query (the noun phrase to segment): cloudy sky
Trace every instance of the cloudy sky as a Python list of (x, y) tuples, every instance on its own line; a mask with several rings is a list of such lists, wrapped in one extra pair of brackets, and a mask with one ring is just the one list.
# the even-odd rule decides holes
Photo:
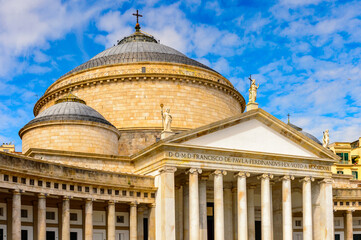
[(260, 107), (286, 122), (287, 114), (291, 113), (291, 121), (321, 139), (323, 130), (330, 129), (330, 141), (354, 141), (361, 135), (361, 5), (359, 1), (281, 0), (277, 1), (265, 0), (223, 0), (205, 1), (195, 0), (169, 1), (145, 0), (139, 1), (105, 0), (99, 1), (65, 0), (0, 0), (0, 142), (15, 142), (17, 151), (21, 151), (21, 141), (18, 135), (19, 129), (34, 117), (31, 110), (38, 98), (42, 96), (48, 86), (62, 75), (114, 44), (120, 39), (134, 31), (135, 20), (132, 14), (138, 8), (144, 17), (140, 21), (142, 30), (153, 35), (164, 44), (174, 48), (218, 71), (230, 80), (246, 99), (250, 73), (260, 84), (258, 100)]

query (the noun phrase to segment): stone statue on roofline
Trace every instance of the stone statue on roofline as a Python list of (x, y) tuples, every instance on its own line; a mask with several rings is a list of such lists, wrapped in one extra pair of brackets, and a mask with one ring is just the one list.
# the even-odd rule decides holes
[(251, 75), (249, 78), (251, 82), (251, 84), (249, 90), (249, 103), (255, 103), (256, 101), (257, 94), (257, 90), (259, 87), (259, 83), (257, 87), (256, 82), (256, 80), (251, 78)]
[(323, 147), (327, 148), (329, 144), (329, 131), (328, 129), (324, 131), (323, 134)]

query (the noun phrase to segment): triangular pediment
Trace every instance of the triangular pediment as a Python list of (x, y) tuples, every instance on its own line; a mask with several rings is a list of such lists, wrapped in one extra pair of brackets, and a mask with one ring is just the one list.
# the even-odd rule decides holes
[(261, 109), (257, 109), (252, 111), (199, 128), (169, 139), (168, 143), (176, 143), (200, 147), (245, 151), (262, 153), (303, 157), (310, 158), (321, 158), (325, 159), (336, 160), (337, 156), (333, 154), (330, 150), (324, 148), (318, 143)]
[(227, 128), (199, 137), (183, 142), (185, 144), (208, 147), (221, 148), (240, 150), (259, 152), (299, 156), (310, 157), (317, 157), (316, 155), (305, 149), (261, 122), (256, 119), (251, 119), (251, 120), (243, 122)]

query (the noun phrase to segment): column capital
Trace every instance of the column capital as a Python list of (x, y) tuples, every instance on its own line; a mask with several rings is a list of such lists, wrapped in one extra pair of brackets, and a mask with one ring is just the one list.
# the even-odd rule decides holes
[(85, 202), (93, 202), (95, 200), (91, 198), (87, 198), (86, 200), (85, 198)]
[(235, 173), (234, 176), (235, 177), (246, 178), (250, 176), (250, 173), (246, 172), (237, 172), (239, 173)]
[(157, 207), (156, 206), (156, 204), (154, 203), (150, 204), (148, 206), (149, 209)]
[(163, 168), (159, 169), (159, 173), (173, 173), (177, 171), (177, 168), (176, 167), (168, 166), (164, 166)]
[(218, 170), (218, 169), (214, 171), (213, 174), (214, 175), (227, 175), (227, 171), (223, 170)]
[(14, 195), (20, 194), (24, 192), (23, 191), (19, 189), (15, 189), (11, 191)]
[(38, 195), (39, 200), (40, 199), (45, 199), (47, 195), (48, 194), (40, 193)]
[(313, 182), (314, 180), (314, 178), (309, 176), (307, 176), (299, 180), (301, 182)]
[(332, 178), (325, 178), (319, 181), (320, 184), (324, 183), (327, 184), (331, 184), (335, 181), (333, 181)]
[(287, 180), (294, 180), (295, 179), (293, 175), (287, 175), (280, 177), (281, 182), (282, 181)]
[(130, 207), (135, 207), (139, 204), (136, 202), (133, 202), (129, 203)]
[(186, 174), (197, 174), (197, 175), (202, 173), (202, 169), (200, 168), (190, 168), (187, 172), (186, 170)]
[(114, 200), (111, 200), (107, 201), (108, 205), (115, 205), (115, 201)]
[(271, 174), (265, 173), (257, 177), (259, 179), (273, 179), (274, 176)]
[(62, 196), (63, 201), (68, 201), (73, 197), (70, 196)]
[(346, 209), (346, 214), (352, 214), (352, 212), (355, 212), (355, 209), (348, 209), (347, 211)]

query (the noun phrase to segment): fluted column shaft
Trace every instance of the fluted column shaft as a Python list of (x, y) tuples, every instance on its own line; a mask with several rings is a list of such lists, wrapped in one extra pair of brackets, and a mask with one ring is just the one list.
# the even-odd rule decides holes
[(291, 189), (291, 180), (294, 177), (290, 176), (284, 176), (282, 179), (282, 214), (283, 234), (283, 240), (287, 240), (292, 239), (293, 230), (292, 223), (292, 210)]
[(189, 215), (190, 219), (189, 230), (190, 235), (189, 238), (191, 240), (199, 240), (199, 196), (198, 175), (203, 172), (202, 171), (201, 169), (197, 169), (193, 168), (188, 171), (189, 175)]
[(346, 213), (346, 235), (345, 239), (348, 240), (353, 240), (353, 225), (352, 212), (351, 210), (347, 210)]
[(85, 204), (85, 240), (93, 240), (93, 203), (92, 199), (86, 199)]
[(241, 172), (237, 174), (237, 205), (238, 225), (238, 240), (241, 240), (248, 239), (248, 227), (247, 206), (247, 186), (246, 179), (249, 175), (249, 173), (243, 173)]
[(21, 240), (21, 195), (19, 191), (15, 191), (13, 192), (12, 205), (12, 240)]
[(131, 203), (130, 206), (130, 236), (130, 240), (137, 240), (137, 207), (136, 203)]
[(312, 223), (312, 209), (311, 182), (313, 179), (309, 177), (306, 177), (300, 181), (302, 181), (303, 202), (303, 239), (306, 240), (311, 240), (313, 239), (312, 228), (313, 224)]
[(270, 187), (270, 180), (273, 176), (268, 174), (264, 174), (260, 177), (261, 179), (261, 218), (262, 236), (262, 240), (270, 240), (272, 239), (271, 220), (271, 208)]
[(216, 170), (214, 173), (214, 227), (215, 235), (214, 233), (215, 240), (224, 240), (224, 211), (223, 190), (223, 175), (226, 175), (226, 171)]
[(38, 239), (41, 240), (45, 240), (46, 238), (46, 196), (43, 194), (39, 194), (38, 197), (38, 214), (37, 229)]
[(68, 197), (64, 197), (63, 199), (62, 206), (62, 230), (61, 228), (62, 234), (62, 240), (70, 240), (70, 200)]
[(115, 202), (113, 201), (108, 201), (107, 216), (107, 239), (110, 240), (115, 240)]

